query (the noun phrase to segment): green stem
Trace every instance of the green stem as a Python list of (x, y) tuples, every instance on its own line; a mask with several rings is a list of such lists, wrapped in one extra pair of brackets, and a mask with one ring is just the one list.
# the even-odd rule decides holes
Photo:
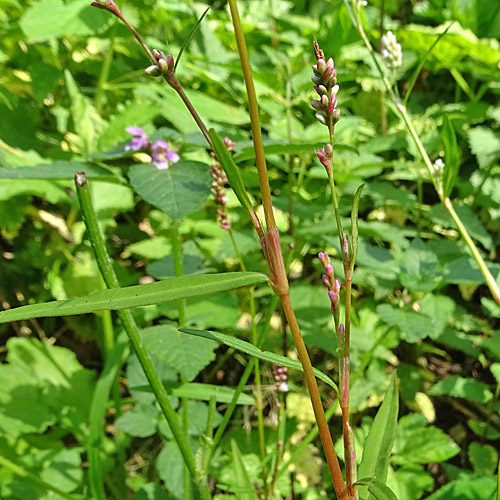
[[(175, 277), (183, 277), (182, 249), (182, 243), (179, 232), (179, 227), (180, 223), (177, 219), (173, 219), (171, 227), (171, 239), (174, 262)], [(188, 398), (184, 397), (181, 400), (182, 424), (185, 435), (189, 436), (189, 413)], [(183, 472), (183, 496), (184, 500), (189, 500), (191, 496), (191, 487), (189, 470), (184, 463)], [(177, 301), (178, 311), (178, 324), (181, 329), (185, 326), (185, 318), (186, 300), (182, 299)], [(188, 383), (185, 377), (181, 376), (181, 383)]]
[(56, 487), (42, 480), (35, 475), (27, 471), (13, 462), (6, 458), (0, 455), (0, 465), (20, 477), (48, 491), (55, 493), (60, 496), (69, 500), (81, 500), (82, 497), (79, 495), (73, 495), (63, 491)]
[(344, 237), (344, 233), (341, 221), (339, 212), (335, 186), (333, 172), (331, 169), (328, 173), (328, 177), (331, 193), (332, 199), (332, 203), (334, 210), (339, 236), (340, 246), (342, 249), (342, 242)]
[(115, 20), (112, 28), (109, 39), (109, 45), (102, 65), (101, 70), (98, 81), (97, 91), (95, 96), (94, 103), (98, 115), (102, 114), (103, 103), (106, 86), (109, 76), (111, 65), (113, 60), (114, 50), (114, 35), (116, 27), (116, 22)]
[(461, 220), (456, 213), (454, 209), (451, 201), (449, 198), (445, 198), (443, 202), (444, 205), (447, 209), (455, 223), (460, 233), (464, 239), (479, 266), (481, 271), (492, 294), (495, 301), (500, 305), (500, 289), (498, 285), (487, 267), (478, 250)]
[(463, 238), (468, 246), (482, 273), (495, 301), (500, 305), (500, 288), (489, 270), (467, 230), (454, 210), (453, 206), (449, 198), (444, 198), (433, 174), (432, 164), (426, 151), (414, 127), (407, 110), (389, 82), (383, 70), (374, 54), (374, 51), (366, 35), (357, 9), (354, 0), (350, 0), (354, 12), (356, 27), (375, 64), (383, 82), (388, 92), (391, 96), (405, 123), (429, 172), (432, 181), (441, 201), (450, 214)]
[[(182, 251), (182, 244), (179, 233), (179, 222), (173, 218), (171, 228), (171, 239), (174, 262), (174, 268), (175, 276), (179, 277), (183, 276)], [(182, 299), (177, 302), (178, 308), (178, 319), (179, 327), (182, 328), (185, 326), (185, 316), (186, 300)]]
[(349, 272), (346, 278), (345, 318), (345, 332), (343, 341), (341, 379), (341, 394), (340, 401), (342, 412), (345, 462), (346, 468), (346, 482), (349, 495), (354, 498), (358, 498), (356, 487), (352, 485), (356, 482), (356, 466), (354, 442), (349, 421), (349, 404), (350, 382), (350, 327), (352, 284), (352, 277)]
[[(210, 499), (211, 495), (205, 478), (198, 478), (194, 457), (188, 443), (187, 437), (180, 426), (177, 414), (169, 401), (167, 393), (150, 359), (130, 310), (125, 309), (118, 312), (131, 343), (159, 405), (167, 421), (187, 467), (198, 488), (203, 499)], [(103, 234), (99, 226), (97, 218), (92, 202), (90, 189), (85, 172), (77, 172), (75, 176), (75, 182), (85, 224), (95, 257), (104, 280), (108, 288), (121, 288), (113, 268), (111, 260), (107, 251)]]
[(246, 86), (249, 104), (249, 111), (251, 122), (251, 126), (261, 193), (266, 223), (266, 231), (268, 232), (276, 228), (266, 164), (261, 132), (257, 100), (251, 72), (251, 68), (238, 10), (236, 0), (228, 0), (230, 8), (240, 60)]

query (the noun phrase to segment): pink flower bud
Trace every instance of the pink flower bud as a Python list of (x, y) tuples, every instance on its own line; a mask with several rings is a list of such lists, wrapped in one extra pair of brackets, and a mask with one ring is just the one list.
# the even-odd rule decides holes
[(345, 334), (345, 330), (344, 325), (342, 322), (339, 326), (339, 333), (340, 335), (344, 335)]
[(333, 266), (330, 264), (328, 264), (325, 269), (326, 273), (328, 276), (333, 275), (334, 271)]
[(327, 287), (330, 287), (330, 282), (327, 276), (326, 275), (322, 275), (322, 279), (324, 283)]

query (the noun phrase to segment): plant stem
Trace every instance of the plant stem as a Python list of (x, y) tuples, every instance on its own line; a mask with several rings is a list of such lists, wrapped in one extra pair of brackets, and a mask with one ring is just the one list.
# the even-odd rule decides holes
[(291, 304), (289, 294), (279, 296), (296, 345), (299, 357), (303, 367), (306, 380), (320, 436), (325, 454), (332, 478), (336, 494), (339, 500), (347, 500), (347, 491), (343, 480), (342, 475), (325, 415), (320, 396), (317, 384), (313, 371), (311, 362), (305, 345)]
[(426, 151), (415, 129), (408, 113), (407, 109), (398, 97), (374, 54), (374, 50), (369, 41), (365, 32), (357, 9), (354, 0), (350, 0), (353, 8), (356, 26), (360, 35), (372, 58), (384, 84), (388, 92), (391, 96), (406, 125), (429, 172), (432, 181), (441, 202), (445, 207), (454, 221), (461, 235), (466, 242), (484, 277), (487, 285), (495, 301), (500, 305), (500, 288), (488, 268), (467, 230), (454, 210), (451, 200), (443, 197), (433, 173), (432, 164)]
[[(118, 312), (128, 336), (153, 392), (167, 421), (187, 467), (198, 487), (202, 499), (210, 499), (211, 495), (205, 478), (198, 478), (194, 457), (188, 443), (187, 437), (184, 433), (179, 423), (177, 414), (169, 401), (167, 393), (150, 359), (130, 310), (124, 309)], [(85, 224), (94, 254), (107, 288), (121, 288), (113, 268), (111, 260), (107, 251), (103, 234), (99, 226), (96, 213), (92, 204), (91, 193), (85, 172), (77, 172), (75, 176), (75, 182)]]
[(352, 431), (349, 421), (349, 404), (350, 382), (350, 326), (352, 286), (352, 276), (350, 271), (346, 277), (345, 319), (345, 333), (343, 343), (341, 378), (341, 389), (340, 403), (342, 412), (343, 428), (344, 446), (346, 470), (346, 481), (349, 495), (358, 499), (356, 487), (352, 485), (356, 482), (356, 466), (354, 442), (352, 438)]
[[(179, 277), (183, 276), (182, 249), (182, 243), (180, 238), (179, 229), (180, 222), (176, 219), (173, 218), (171, 228), (171, 239), (174, 262), (175, 277)], [(189, 436), (189, 417), (188, 398), (184, 397), (181, 400), (182, 425), (185, 435)], [(191, 487), (189, 470), (184, 463), (183, 472), (183, 496), (184, 500), (189, 500), (191, 496)], [(185, 325), (185, 319), (186, 299), (181, 299), (177, 301), (178, 311), (178, 322), (179, 328), (183, 328)], [(187, 383), (186, 377), (181, 376), (181, 383)]]
[(113, 61), (114, 49), (114, 39), (117, 22), (113, 21), (113, 25), (111, 29), (109, 40), (109, 45), (101, 69), (99, 76), (97, 90), (94, 100), (94, 104), (98, 115), (102, 115), (103, 102), (105, 91), (106, 84), (108, 80), (112, 61)]
[(240, 56), (240, 60), (246, 86), (249, 104), (249, 112), (251, 120), (251, 126), (261, 193), (265, 216), (266, 224), (266, 231), (268, 232), (276, 228), (269, 183), (260, 127), (258, 105), (255, 90), (251, 73), (251, 68), (238, 10), (236, 0), (228, 0), (234, 27), (236, 40)]

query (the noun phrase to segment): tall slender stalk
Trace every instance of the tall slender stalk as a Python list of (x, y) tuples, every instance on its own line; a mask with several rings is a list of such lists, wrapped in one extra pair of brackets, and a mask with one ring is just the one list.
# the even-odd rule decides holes
[(283, 262), (283, 258), (274, 216), (260, 127), (259, 113), (247, 50), (237, 6), (236, 0), (228, 0), (240, 56), (240, 60), (248, 96), (252, 132), (262, 198), (266, 223), (266, 234), (260, 239), (271, 271), (271, 282), (276, 293), (280, 296), (280, 300), (292, 333), (303, 369), (321, 439), (337, 497), (341, 500), (347, 499), (347, 491), (345, 486), (322, 404), (321, 399), (309, 356), (300, 331), (290, 300), (288, 289), (288, 282)]
[[(118, 312), (130, 341), (147, 378), (153, 392), (168, 423), (186, 465), (199, 490), (200, 495), (203, 500), (211, 499), (211, 495), (205, 478), (198, 477), (195, 461), (186, 436), (179, 423), (177, 414), (169, 401), (167, 393), (151, 361), (145, 348), (137, 326), (129, 309), (125, 309)], [(75, 176), (75, 183), (87, 231), (95, 257), (103, 278), (108, 288), (121, 288), (113, 268), (112, 263), (106, 248), (104, 237), (98, 223), (97, 217), (92, 202), (90, 189), (85, 172), (77, 172)]]
[(500, 305), (500, 288), (487, 266), (472, 238), (454, 209), (451, 200), (441, 194), (436, 181), (432, 167), (432, 164), (408, 113), (406, 106), (402, 103), (393, 87), (389, 82), (377, 58), (374, 53), (375, 52), (365, 32), (361, 19), (359, 10), (354, 0), (350, 0), (351, 7), (354, 15), (353, 21), (364, 43), (368, 50), (384, 84), (388, 92), (395, 104), (409, 132), (412, 137), (423, 160), (429, 172), (432, 181), (442, 203), (454, 221), (460, 234), (461, 234), (478, 265), (489, 289), (495, 301)]

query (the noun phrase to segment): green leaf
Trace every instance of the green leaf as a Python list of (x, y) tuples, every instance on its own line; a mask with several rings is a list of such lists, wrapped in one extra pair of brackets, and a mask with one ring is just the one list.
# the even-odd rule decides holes
[(0, 179), (50, 179), (52, 180), (65, 179), (73, 180), (77, 171), (85, 171), (88, 179), (100, 180), (117, 181), (117, 177), (110, 171), (104, 168), (93, 166), (89, 163), (74, 161), (55, 161), (50, 164), (42, 164), (31, 166), (13, 168), (7, 167), (0, 168)]
[[(229, 387), (200, 383), (187, 383), (171, 389), (171, 395), (181, 398), (188, 398), (209, 401), (214, 398), (216, 402), (223, 403), (230, 403), (234, 397), (235, 390)], [(237, 404), (242, 405), (254, 405), (255, 401), (253, 397), (242, 392), (237, 399)], [(170, 393), (169, 387), (167, 383), (167, 389)]]
[(66, 34), (70, 35), (93, 35), (100, 28), (110, 22), (109, 16), (104, 16), (96, 9), (90, 9), (87, 3), (73, 2), (66, 4), (61, 0), (42, 0), (32, 4), (26, 11), (20, 21), (21, 28), (29, 40), (37, 42), (42, 42), (59, 38)]
[(492, 477), (483, 476), (479, 478), (469, 478), (456, 480), (449, 483), (442, 487), (436, 492), (425, 499), (427, 500), (490, 500), (494, 494), (496, 489), (496, 480)]
[(158, 304), (165, 302), (214, 293), (252, 285), (267, 282), (267, 276), (259, 273), (245, 272), (227, 273), (196, 275), (174, 278), (149, 284), (121, 288), (96, 291), (85, 297), (43, 303), (24, 306), (0, 312), (0, 324), (9, 322), (41, 317), (68, 316), (88, 313), (105, 310), (116, 310)]
[(177, 68), (179, 62), (185, 49), (192, 39), (199, 27), (205, 16), (208, 12), (209, 11), (209, 7), (207, 7), (195, 24), (193, 26), (188, 36), (182, 45), (180, 49), (177, 57), (175, 63), (173, 71), (175, 72)]
[(148, 164), (135, 165), (129, 171), (129, 177), (131, 184), (137, 193), (141, 195), (143, 199), (162, 210), (173, 219), (179, 219), (200, 209), (207, 199), (211, 191), (211, 179), (207, 165), (200, 162), (181, 160), (175, 164), (171, 164), (167, 170), (158, 170), (154, 165)]
[(376, 500), (398, 500), (396, 496), (389, 487), (379, 480), (374, 477), (366, 478), (359, 480), (354, 484), (358, 485), (367, 486), (368, 492), (371, 493)]
[(254, 488), (251, 482), (244, 464), (242, 456), (236, 441), (232, 438), (231, 443), (232, 459), (234, 474), (235, 474), (236, 482), (240, 487), (237, 492), (237, 497), (241, 500), (258, 500), (258, 498)]
[(448, 31), (455, 22), (451, 22), (442, 33), (440, 33), (436, 39), (421, 59), (420, 63), (418, 65), (415, 69), (409, 81), (408, 87), (404, 99), (404, 105), (406, 106), (408, 102), (410, 96), (415, 83), (427, 59), (436, 45)]
[(488, 387), (488, 385), (472, 378), (465, 378), (458, 375), (452, 375), (440, 381), (431, 388), (429, 394), (434, 395), (445, 395), (464, 398), (476, 402), (485, 404), (493, 398), (493, 394)]
[[(318, 142), (301, 142), (297, 143), (277, 143), (264, 145), (264, 152), (266, 156), (274, 154), (279, 155), (291, 154), (295, 155), (304, 154), (309, 154), (314, 155), (320, 148), (324, 146), (324, 143)], [(238, 163), (255, 158), (255, 151), (253, 146), (243, 148), (241, 152), (237, 155), (234, 158), (235, 163)], [(336, 143), (335, 148), (336, 151), (348, 150), (357, 152), (356, 148)], [(321, 172), (325, 172), (323, 168)]]
[(476, 473), (484, 475), (493, 475), (497, 467), (498, 461), (498, 452), (493, 446), (476, 442), (473, 442), (469, 444), (468, 453), (469, 459)]
[(459, 168), (459, 162), (456, 136), (452, 125), (447, 115), (444, 115), (443, 120), (443, 126), (441, 133), (445, 151), (445, 165), (443, 175), (443, 194), (446, 198), (450, 195), (455, 183)]
[[(286, 357), (269, 352), (260, 350), (255, 346), (249, 343), (233, 337), (223, 334), (219, 332), (199, 330), (188, 328), (184, 328), (179, 330), (186, 334), (202, 337), (222, 343), (250, 355), (271, 363), (276, 364), (303, 371), (301, 363)], [(314, 373), (316, 377), (324, 382), (337, 391), (339, 391), (335, 383), (326, 375), (322, 372), (314, 368)]]
[(164, 361), (174, 368), (189, 381), (193, 380), (199, 372), (213, 360), (215, 356), (213, 350), (218, 347), (217, 343), (203, 338), (199, 338), (185, 335), (179, 332), (175, 326), (171, 324), (164, 324), (143, 329), (141, 332), (144, 344), (150, 355), (154, 356), (160, 360)]
[(41, 479), (47, 483), (52, 485), (65, 492), (72, 492), (82, 483), (83, 477), (83, 470), (81, 462), (81, 450), (77, 448), (66, 448), (59, 451), (51, 458), (51, 462), (48, 468), (44, 469), (41, 475)]
[(460, 449), (442, 430), (432, 426), (426, 426), (426, 421), (424, 416), (420, 414), (411, 414), (401, 418), (399, 422), (392, 460), (393, 463), (405, 465), (424, 464), (431, 462), (443, 462), (459, 453)]
[(399, 327), (401, 334), (401, 338), (410, 343), (414, 343), (434, 334), (435, 328), (432, 319), (421, 313), (403, 310), (388, 304), (381, 304), (376, 307), (377, 313), (382, 321), (389, 325)]
[(352, 208), (351, 217), (351, 227), (352, 243), (353, 255), (351, 263), (351, 271), (353, 270), (357, 256), (358, 248), (358, 240), (359, 236), (358, 231), (358, 214), (359, 204), (363, 188), (366, 184), (365, 182), (358, 187), (354, 197)]
[(214, 129), (210, 129), (209, 133), (217, 156), (227, 176), (230, 185), (241, 204), (246, 210), (252, 210), (252, 204), (242, 180), (240, 172), (226, 146)]
[(487, 167), (491, 162), (496, 160), (500, 155), (500, 137), (491, 128), (481, 127), (475, 127), (469, 130), (468, 135), (468, 139), (471, 150), (476, 157), (481, 168)]
[(116, 421), (116, 427), (126, 433), (130, 436), (143, 438), (151, 436), (156, 432), (160, 414), (157, 408), (152, 405), (140, 405), (124, 412)]
[[(376, 478), (381, 484), (385, 484), (391, 452), (394, 442), (396, 434), (398, 411), (399, 409), (397, 379), (396, 373), (393, 373), (388, 390), (373, 422), (369, 433), (364, 444), (362, 460), (357, 473), (362, 477)], [(360, 488), (360, 496), (363, 498), (367, 489), (372, 493), (369, 488)]]

